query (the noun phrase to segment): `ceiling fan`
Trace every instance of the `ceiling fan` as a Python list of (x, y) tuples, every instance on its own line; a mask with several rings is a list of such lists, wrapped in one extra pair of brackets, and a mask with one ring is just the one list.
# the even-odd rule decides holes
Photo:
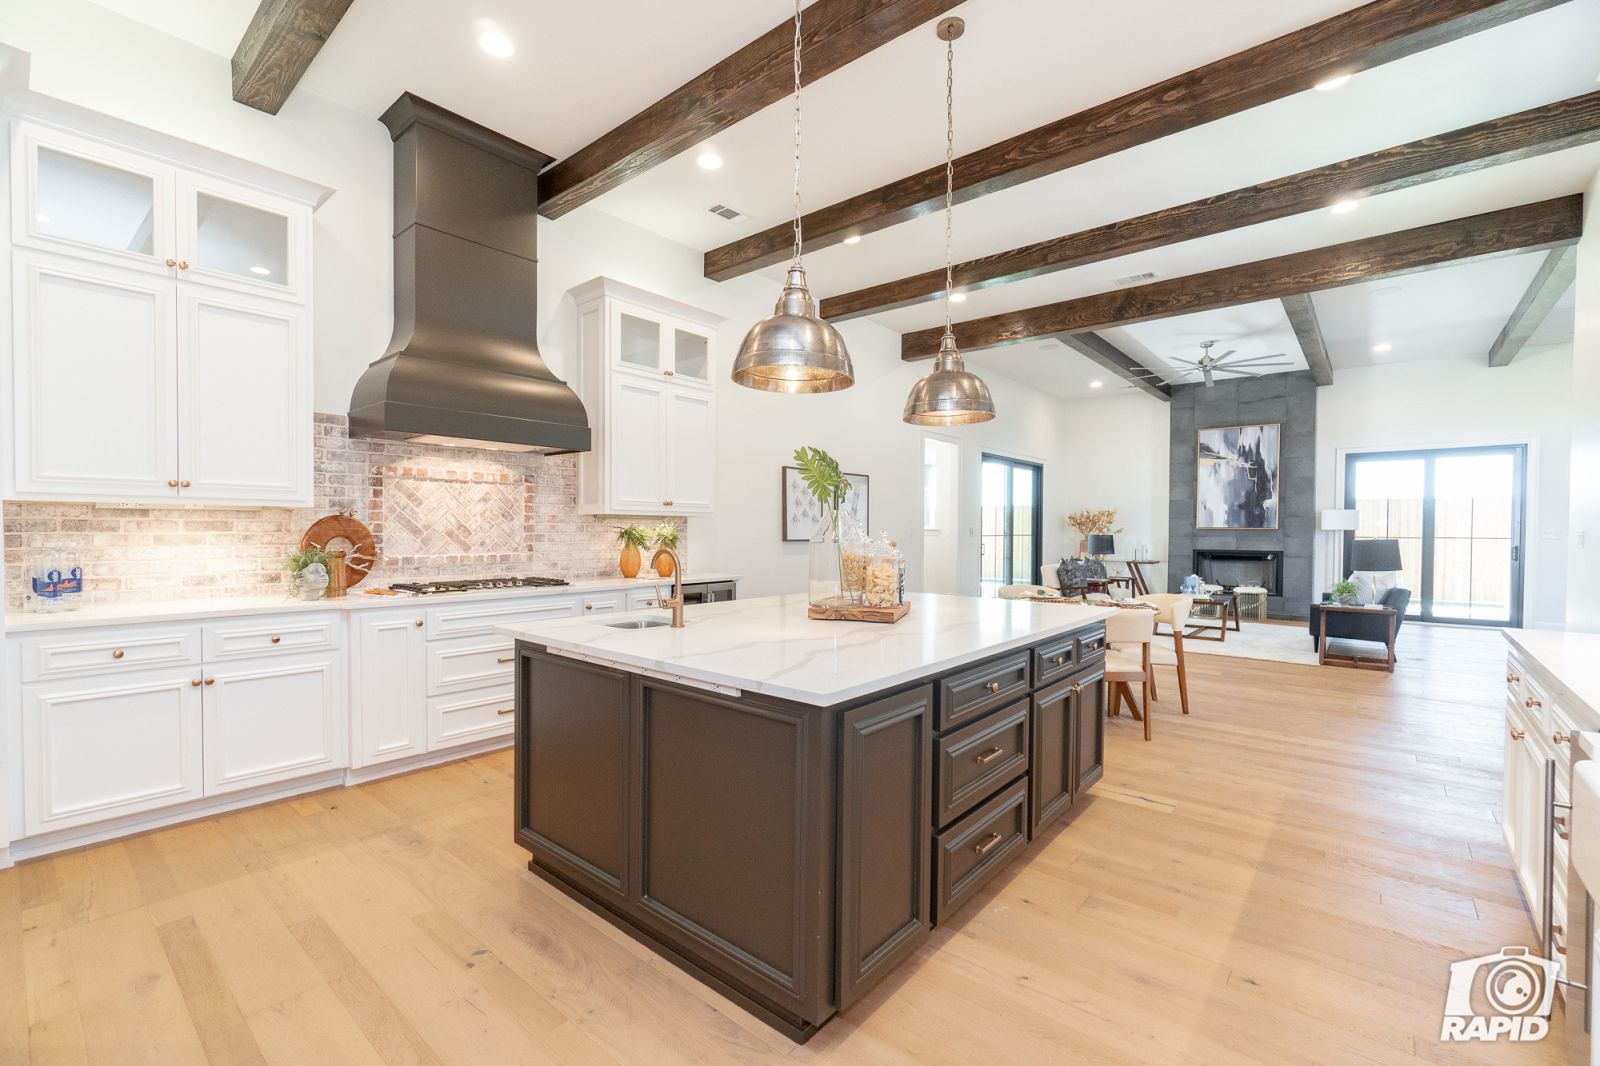
[[(1204, 376), (1205, 387), (1214, 386), (1214, 373), (1223, 373), (1246, 377), (1260, 376), (1259, 372), (1273, 368), (1292, 366), (1288, 361), (1273, 362), (1273, 360), (1287, 360), (1286, 352), (1240, 359), (1231, 358), (1236, 354), (1236, 350), (1230, 350), (1219, 355), (1213, 355), (1211, 350), (1218, 341), (1210, 340), (1201, 343), (1203, 351), (1199, 361), (1175, 357), (1173, 362), (1187, 368), (1177, 371), (1177, 377), (1184, 377), (1198, 373)], [(1247, 371), (1240, 367), (1251, 367)]]

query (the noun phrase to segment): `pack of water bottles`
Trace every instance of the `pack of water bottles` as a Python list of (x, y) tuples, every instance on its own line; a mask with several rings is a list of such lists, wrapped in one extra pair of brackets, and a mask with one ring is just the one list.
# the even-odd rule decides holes
[(53, 556), (39, 560), (28, 568), (25, 575), (24, 610), (43, 612), (69, 611), (77, 609), (82, 602), (85, 588), (85, 573), (82, 565), (70, 559)]

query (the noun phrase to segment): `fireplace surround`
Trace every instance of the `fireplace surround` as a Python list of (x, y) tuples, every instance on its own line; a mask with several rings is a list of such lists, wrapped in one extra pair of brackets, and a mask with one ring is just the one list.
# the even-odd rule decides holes
[(1193, 552), (1193, 572), (1207, 583), (1218, 585), (1230, 590), (1240, 586), (1253, 586), (1266, 588), (1268, 596), (1282, 596), (1284, 551), (1279, 550), (1197, 549)]

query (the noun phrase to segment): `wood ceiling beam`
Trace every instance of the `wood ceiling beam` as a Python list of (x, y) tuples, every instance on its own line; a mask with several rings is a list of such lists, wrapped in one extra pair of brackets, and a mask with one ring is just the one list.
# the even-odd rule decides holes
[[(1465, 262), (1574, 244), (1582, 234), (1583, 196), (1573, 195), (1216, 270), (957, 323), (953, 332), (962, 351), (1007, 345), (1032, 338), (1077, 333), (1312, 292), (1374, 278), (1397, 276), (1449, 263)], [(930, 359), (936, 352), (943, 327), (902, 334), (902, 359)]]
[(1087, 358), (1153, 397), (1164, 402), (1171, 402), (1171, 387), (1154, 371), (1135, 360), (1113, 344), (1097, 334), (1090, 332), (1079, 334), (1068, 334), (1058, 337), (1064, 345)]
[(1576, 278), (1576, 248), (1568, 246), (1550, 251), (1491, 348), (1488, 357), (1489, 367), (1510, 365)]
[[(540, 215), (557, 218), (793, 93), (793, 22), (790, 18), (583, 148), (545, 170), (540, 179)], [(814, 0), (805, 10), (802, 22), (803, 82), (808, 85), (956, 6), (961, 0)]]
[[(1536, 108), (1211, 197), (965, 262), (954, 267), (954, 283), (960, 290), (982, 289), (1321, 209), (1339, 198), (1377, 195), (1600, 140), (1600, 90)], [(935, 299), (944, 294), (944, 271), (940, 269), (823, 299), (820, 314), (837, 322)]]
[[(1204, 66), (962, 156), (955, 161), (956, 199), (964, 202), (1305, 91), (1326, 78), (1374, 67), (1558, 5), (1568, 0), (1375, 0), (1369, 3)], [(818, 249), (927, 214), (943, 205), (946, 170), (941, 164), (804, 215), (805, 251)], [(704, 276), (721, 281), (784, 261), (792, 251), (792, 229), (788, 221), (705, 253)]]
[(232, 96), (235, 101), (271, 114), (277, 114), (354, 0), (262, 0), (232, 58)]
[(1332, 367), (1311, 295), (1304, 293), (1283, 297), (1281, 302), (1315, 382), (1319, 387), (1333, 384)]

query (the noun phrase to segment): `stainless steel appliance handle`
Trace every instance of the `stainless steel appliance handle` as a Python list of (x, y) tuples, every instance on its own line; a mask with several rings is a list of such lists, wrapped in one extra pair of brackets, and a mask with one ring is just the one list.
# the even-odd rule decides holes
[(1543, 851), (1542, 862), (1540, 943), (1541, 953), (1547, 958), (1553, 957), (1554, 847), (1556, 816), (1556, 765), (1553, 757), (1544, 762), (1544, 812), (1542, 842)]

